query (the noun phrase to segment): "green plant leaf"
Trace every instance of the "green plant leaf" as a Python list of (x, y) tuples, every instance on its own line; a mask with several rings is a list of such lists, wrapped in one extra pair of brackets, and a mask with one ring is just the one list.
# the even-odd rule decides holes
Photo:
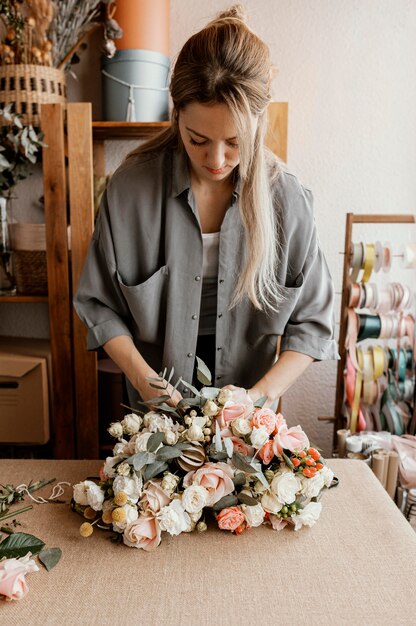
[(197, 362), (197, 379), (204, 385), (211, 386), (212, 382), (212, 375), (209, 369), (202, 359), (196, 356)]
[(24, 556), (29, 552), (31, 552), (33, 556), (41, 551), (45, 544), (39, 539), (33, 535), (22, 533), (14, 533), (0, 543), (0, 559), (4, 557), (9, 558), (15, 558)]
[(162, 446), (164, 447), (160, 448), (156, 454), (156, 457), (158, 461), (165, 461), (182, 456), (183, 452), (183, 451), (179, 449), (174, 446)]
[(267, 396), (262, 396), (254, 403), (254, 407), (262, 408), (264, 405), (267, 399)]
[(235, 486), (241, 486), (245, 484), (246, 480), (246, 476), (244, 472), (237, 472), (234, 476), (233, 481)]
[(230, 495), (227, 495), (222, 498), (216, 503), (212, 507), (214, 511), (219, 511), (224, 508), (234, 506), (238, 504), (238, 500), (236, 496), (232, 494), (228, 494)]
[(51, 571), (55, 567), (59, 561), (62, 555), (62, 550), (59, 548), (49, 548), (47, 549), (43, 549), (38, 555), (39, 560), (40, 560), (47, 570), (47, 571)]
[(159, 474), (168, 469), (168, 464), (163, 461), (156, 461), (156, 462), (149, 464), (146, 468), (144, 472), (143, 477), (144, 482), (146, 482), (155, 476)]
[(155, 461), (156, 456), (152, 453), (147, 451), (142, 451), (133, 455), (125, 460), (126, 463), (132, 464), (135, 470), (138, 471), (142, 469), (146, 465), (151, 463)]
[(152, 433), (147, 442), (147, 451), (150, 452), (155, 452), (164, 439), (165, 435), (163, 432), (155, 432), (157, 433)]
[(292, 462), (288, 456), (282, 451), (282, 456), (286, 464), (289, 468), (293, 470), (294, 468), (294, 466)]
[(232, 458), (233, 454), (233, 450), (234, 448), (232, 440), (228, 437), (225, 437), (223, 440), (227, 454), (229, 458)]
[(235, 452), (232, 457), (232, 462), (235, 467), (247, 473), (254, 473), (257, 471), (255, 467), (248, 462), (241, 453)]
[(236, 496), (240, 502), (249, 506), (256, 506), (259, 502), (254, 498), (244, 493), (240, 493)]

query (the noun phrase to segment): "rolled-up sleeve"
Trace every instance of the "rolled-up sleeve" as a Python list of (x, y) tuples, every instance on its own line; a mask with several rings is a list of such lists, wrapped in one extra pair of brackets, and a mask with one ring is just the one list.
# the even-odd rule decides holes
[(294, 233), (289, 243), (289, 266), (296, 269), (293, 278), (299, 288), (299, 295), (291, 312), (281, 339), (280, 351), (292, 350), (309, 355), (315, 360), (330, 360), (339, 358), (337, 346), (334, 336), (335, 323), (334, 316), (334, 287), (331, 275), (324, 255), (320, 246), (313, 211), (313, 196), (309, 189), (301, 188), (301, 193), (297, 193), (294, 210), (298, 223), (293, 223), (293, 213), (291, 226)]
[(114, 337), (121, 335), (133, 336), (128, 323), (129, 316), (127, 306), (118, 282), (111, 232), (108, 216), (107, 198), (105, 193), (94, 232), (88, 251), (73, 304), (78, 315), (88, 328), (87, 345), (87, 350), (95, 350)]

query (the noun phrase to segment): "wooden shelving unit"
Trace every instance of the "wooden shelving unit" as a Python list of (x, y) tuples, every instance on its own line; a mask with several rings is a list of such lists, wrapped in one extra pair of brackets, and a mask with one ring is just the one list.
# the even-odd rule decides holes
[(94, 121), (92, 123), (93, 141), (99, 141), (121, 139), (145, 139), (170, 126), (170, 121), (156, 122), (110, 122)]
[(48, 296), (43, 296), (21, 295), (18, 294), (14, 296), (0, 296), (0, 303), (29, 303), (48, 302)]

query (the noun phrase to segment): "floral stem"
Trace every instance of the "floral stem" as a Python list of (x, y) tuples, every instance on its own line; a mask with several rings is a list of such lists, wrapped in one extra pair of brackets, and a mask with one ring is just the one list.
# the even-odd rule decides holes
[(27, 511), (33, 508), (32, 504), (28, 506), (23, 508), (16, 511), (14, 511), (0, 517), (0, 521), (2, 521), (8, 518), (13, 517), (19, 514)]

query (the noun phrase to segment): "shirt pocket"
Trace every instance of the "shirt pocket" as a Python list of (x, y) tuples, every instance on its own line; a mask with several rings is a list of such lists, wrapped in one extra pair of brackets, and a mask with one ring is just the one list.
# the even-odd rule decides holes
[(137, 338), (141, 341), (146, 343), (159, 344), (163, 343), (166, 314), (167, 291), (168, 281), (168, 268), (166, 264), (160, 268), (145, 281), (137, 285), (131, 286), (124, 284), (118, 271), (117, 276), (120, 288), (125, 298), (136, 327), (137, 334)]
[(282, 300), (278, 305), (278, 312), (272, 313), (267, 313), (264, 311), (256, 311), (252, 317), (248, 329), (247, 338), (250, 345), (254, 346), (266, 337), (274, 344), (277, 335), (283, 335), (287, 324), (300, 296), (304, 280), (302, 272), (296, 279), (294, 286), (284, 286), (280, 285), (280, 291), (282, 296)]

